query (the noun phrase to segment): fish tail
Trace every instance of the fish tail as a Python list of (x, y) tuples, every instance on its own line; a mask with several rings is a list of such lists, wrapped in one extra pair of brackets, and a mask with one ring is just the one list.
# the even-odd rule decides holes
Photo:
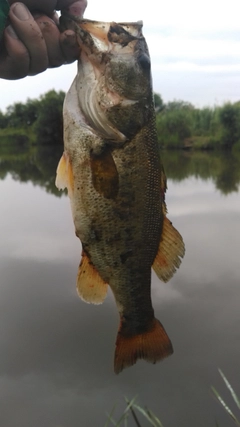
[(114, 370), (116, 374), (120, 373), (124, 368), (134, 365), (138, 359), (143, 359), (154, 364), (159, 361), (169, 356), (173, 353), (173, 349), (172, 344), (162, 324), (155, 318), (154, 318), (150, 328), (145, 333), (134, 335), (124, 334), (121, 323), (118, 333), (116, 344), (114, 363)]

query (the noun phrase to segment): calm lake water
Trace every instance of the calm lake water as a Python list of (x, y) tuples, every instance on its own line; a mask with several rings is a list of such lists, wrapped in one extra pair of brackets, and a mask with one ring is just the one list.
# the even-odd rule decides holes
[[(142, 361), (117, 376), (113, 373), (114, 346), (118, 325), (118, 315), (111, 292), (102, 306), (94, 306), (83, 303), (76, 294), (75, 282), (81, 251), (79, 240), (75, 237), (68, 198), (54, 189), (55, 169), (62, 147), (50, 151), (48, 147), (29, 150), (26, 146), (0, 148), (0, 187), (1, 201), (0, 236), (0, 426), (8, 427), (104, 427), (106, 415), (116, 403), (116, 419), (124, 407), (124, 395), (130, 399), (137, 395), (139, 403), (147, 406), (157, 414), (165, 427), (214, 427), (218, 421), (220, 427), (231, 427), (233, 423), (211, 394), (211, 385), (215, 386), (234, 410), (234, 405), (218, 372), (218, 368), (222, 369), (240, 396), (240, 196), (239, 192), (240, 174), (240, 155), (204, 153), (165, 152), (163, 157), (168, 179), (167, 203), (170, 219), (183, 236), (186, 244), (186, 254), (181, 268), (168, 284), (160, 283), (154, 274), (152, 280), (152, 297), (156, 315), (164, 325), (174, 345), (174, 355), (155, 366)], [(129, 427), (136, 426), (131, 420)]]

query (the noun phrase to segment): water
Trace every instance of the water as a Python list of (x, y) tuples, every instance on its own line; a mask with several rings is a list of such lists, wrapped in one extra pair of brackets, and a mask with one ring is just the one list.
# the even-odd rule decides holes
[[(239, 229), (240, 207), (239, 187), (240, 179), (240, 158), (229, 154), (189, 153), (164, 153), (164, 162), (168, 177), (167, 203), (170, 219), (183, 236), (186, 244), (186, 255), (179, 271), (168, 284), (161, 283), (153, 274), (152, 296), (156, 315), (164, 325), (174, 345), (174, 355), (155, 366), (142, 361), (117, 376), (113, 373), (114, 344), (118, 325), (118, 315), (111, 292), (102, 306), (91, 306), (80, 301), (75, 290), (75, 280), (80, 258), (80, 242), (75, 238), (68, 197), (58, 195), (54, 187), (54, 173), (61, 149), (14, 147), (0, 148), (0, 192), (1, 196), (0, 249), (0, 425), (6, 427), (103, 427), (106, 420), (106, 414), (117, 403), (116, 419), (124, 407), (124, 396), (131, 398), (138, 395), (138, 402), (151, 408), (159, 417), (165, 427), (214, 427), (217, 419), (219, 426), (230, 427), (233, 423), (211, 394), (211, 385), (215, 386), (235, 411), (234, 406), (218, 373), (219, 366), (229, 379), (236, 391), (240, 394), (240, 275), (239, 263), (240, 235)], [(129, 427), (136, 426), (131, 420)]]

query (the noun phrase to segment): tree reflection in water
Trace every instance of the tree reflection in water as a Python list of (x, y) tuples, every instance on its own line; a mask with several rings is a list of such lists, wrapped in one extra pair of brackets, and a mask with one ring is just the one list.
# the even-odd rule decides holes
[[(202, 151), (166, 150), (161, 153), (163, 163), (167, 178), (176, 181), (181, 181), (192, 176), (196, 178), (200, 178), (204, 180), (212, 180), (218, 190), (225, 195), (234, 192), (238, 191), (240, 180), (240, 153), (228, 151)], [(55, 186), (55, 179), (56, 169), (63, 150), (62, 145), (40, 145), (30, 146), (24, 140), (20, 139), (16, 144), (12, 140), (7, 144), (0, 144), (0, 179), (4, 179), (9, 172), (14, 179), (23, 182), (31, 181), (34, 185), (38, 185), (45, 188), (46, 191), (60, 197), (63, 193), (58, 191)]]

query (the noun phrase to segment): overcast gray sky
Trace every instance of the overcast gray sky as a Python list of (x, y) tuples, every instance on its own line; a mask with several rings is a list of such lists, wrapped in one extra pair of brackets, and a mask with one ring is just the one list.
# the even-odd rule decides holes
[[(238, 0), (228, 0), (228, 2), (217, 2), (217, 0), (203, 0), (198, 3), (188, 0), (168, 0), (168, 2), (156, 2), (156, 0), (138, 1), (123, 0), (116, 2), (109, 0), (89, 0), (89, 5), (85, 17), (91, 19), (110, 21), (131, 21), (144, 20), (144, 33), (149, 46), (152, 62), (153, 83), (155, 91), (161, 94), (165, 102), (175, 99), (181, 99), (192, 103), (197, 106), (221, 104), (227, 101), (233, 102), (240, 99), (240, 22), (239, 17), (240, 5)], [(52, 88), (67, 91), (76, 72), (76, 64), (47, 71), (37, 76), (28, 78), (18, 81), (0, 81), (0, 109), (4, 110), (7, 106), (15, 102), (24, 101), (28, 98), (35, 98)]]

